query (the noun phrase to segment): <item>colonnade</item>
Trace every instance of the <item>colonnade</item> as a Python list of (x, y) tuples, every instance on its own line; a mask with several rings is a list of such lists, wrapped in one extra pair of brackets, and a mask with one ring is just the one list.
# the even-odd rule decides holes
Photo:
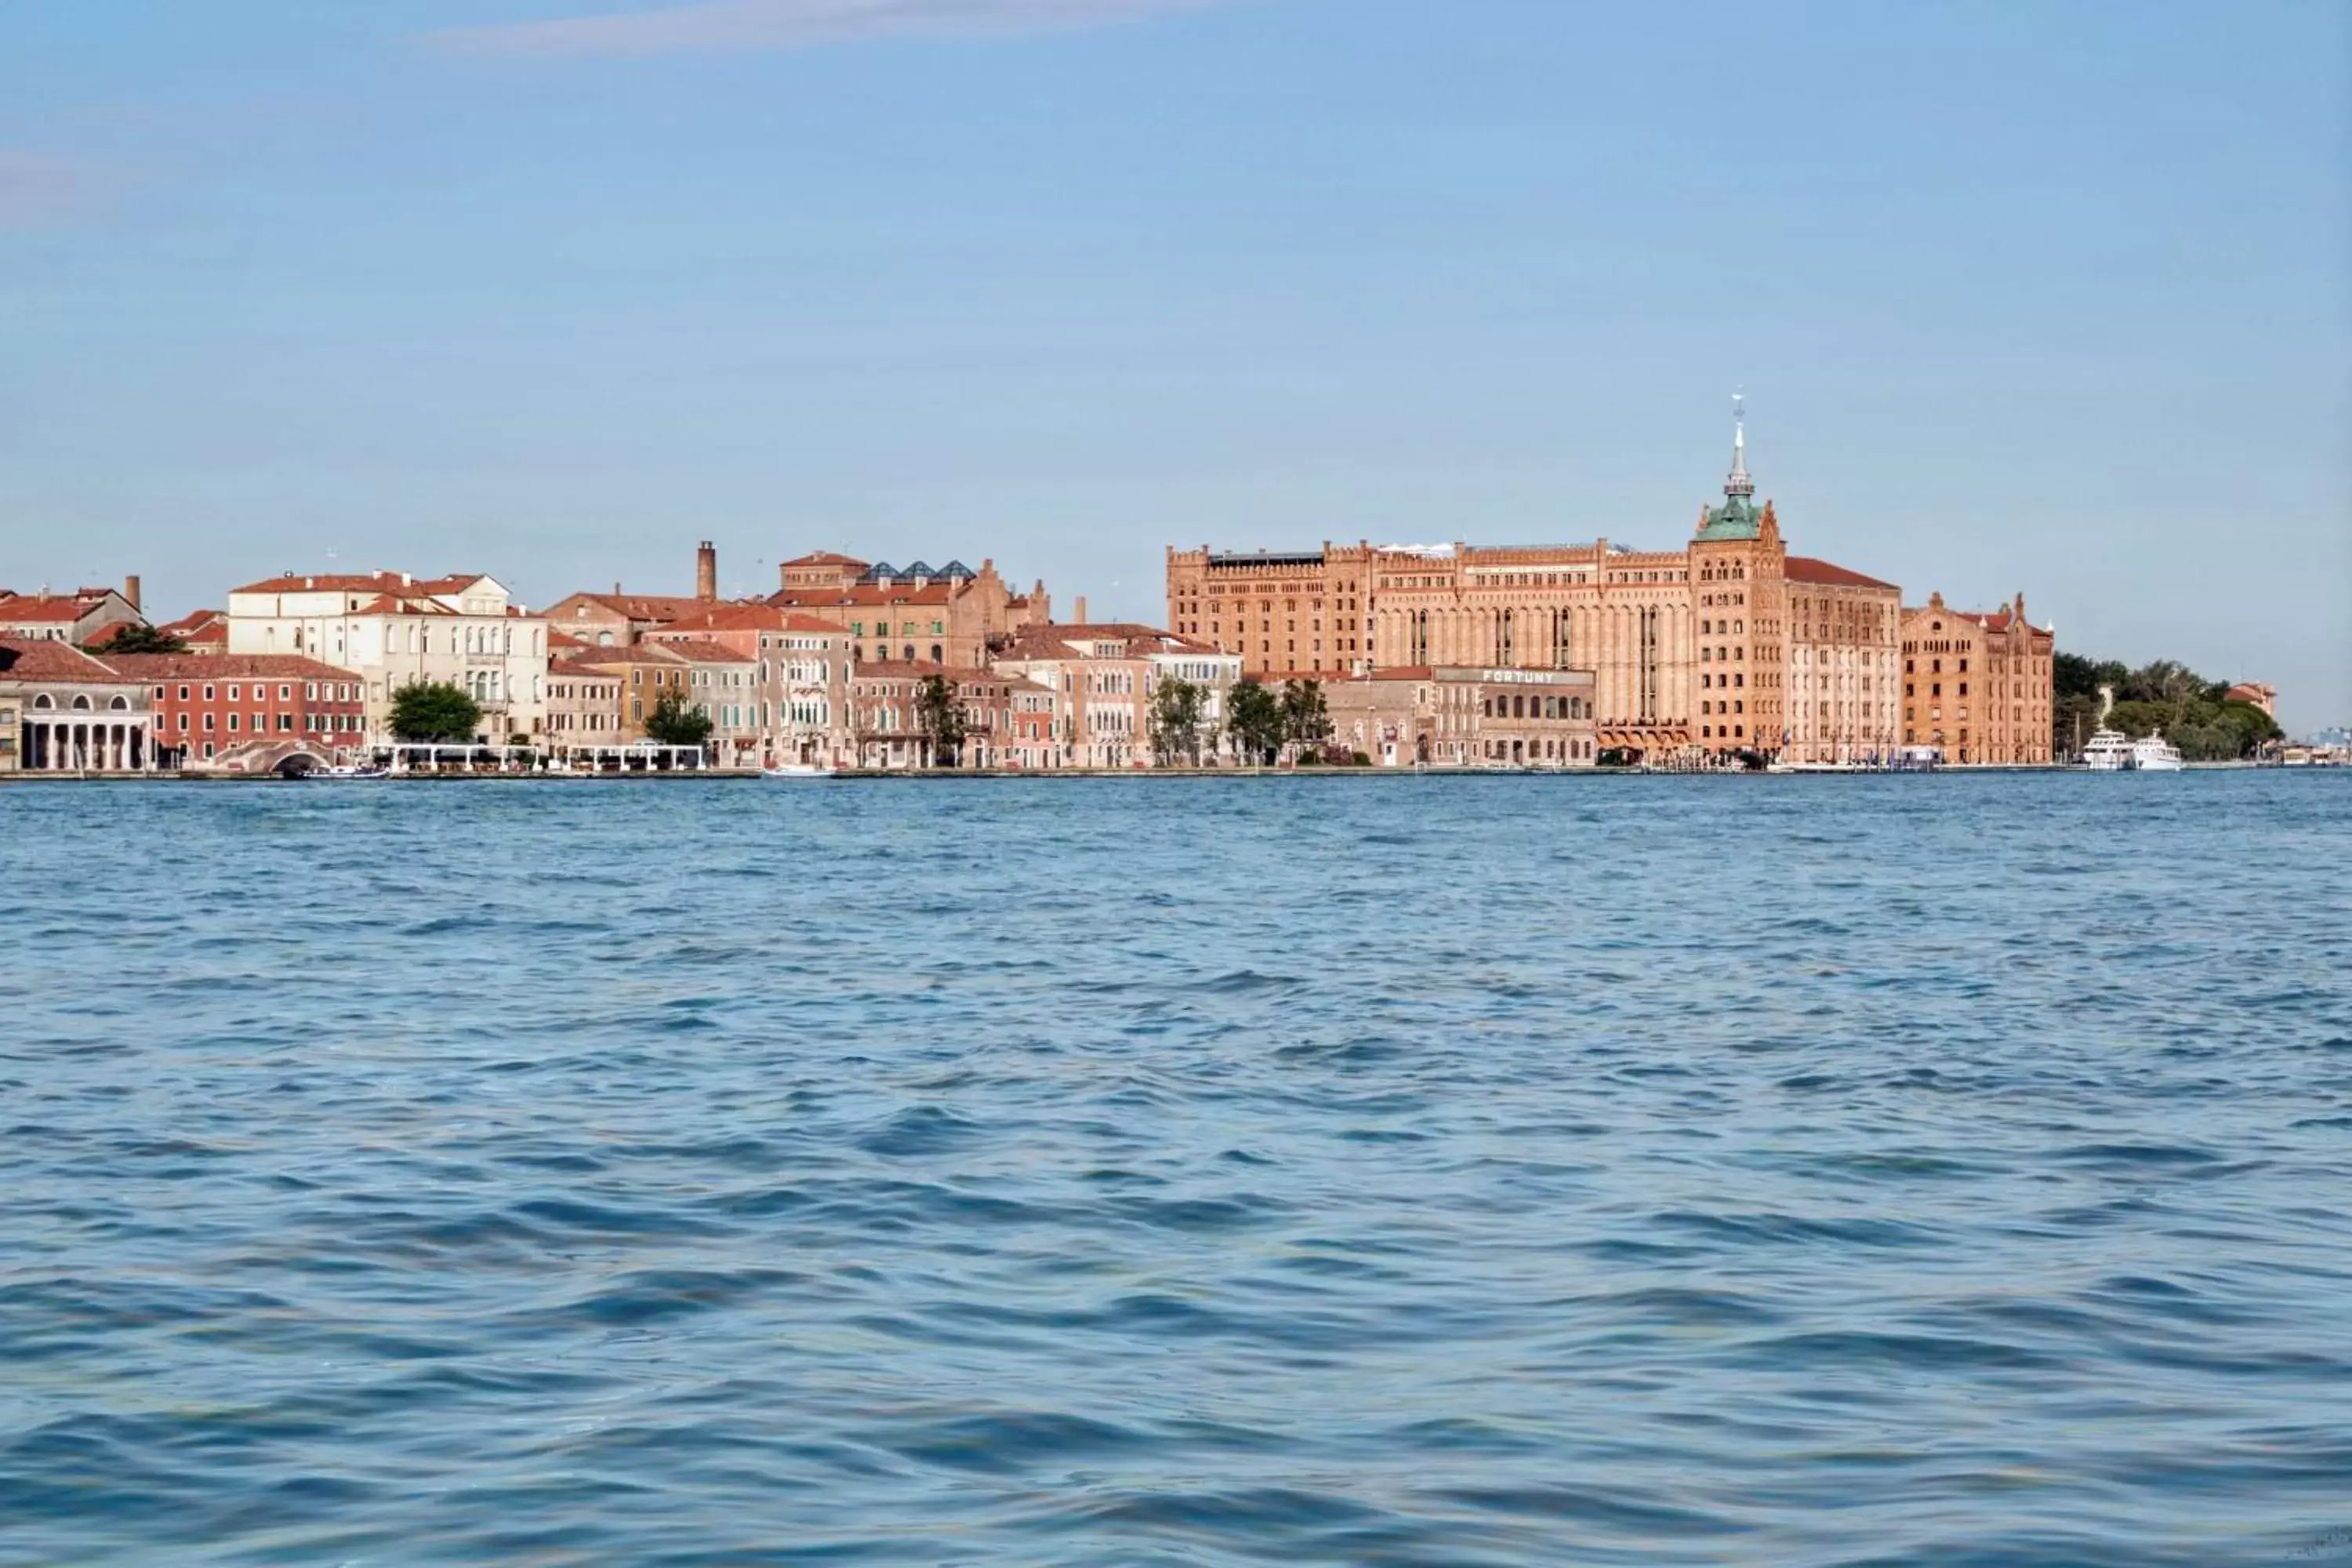
[(155, 771), (156, 763), (147, 715), (124, 719), (57, 720), (26, 719), (22, 728), (21, 769), (29, 772), (62, 772), (140, 773)]

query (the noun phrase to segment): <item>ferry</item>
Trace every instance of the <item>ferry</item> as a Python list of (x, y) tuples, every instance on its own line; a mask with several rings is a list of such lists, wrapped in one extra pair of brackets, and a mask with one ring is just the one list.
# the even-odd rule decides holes
[(2113, 688), (2101, 687), (2102, 708), (2099, 718), (2100, 725), (2084, 749), (2080, 765), (2090, 772), (2129, 771), (2178, 772), (2185, 768), (2181, 752), (2158, 731), (2136, 741), (2105, 725), (2114, 704)]

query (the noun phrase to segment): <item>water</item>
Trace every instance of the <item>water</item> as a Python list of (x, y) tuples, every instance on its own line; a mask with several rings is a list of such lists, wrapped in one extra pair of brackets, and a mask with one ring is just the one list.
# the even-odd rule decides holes
[(2352, 773), (2063, 777), (30, 787), (0, 789), (0, 868), (13, 894), (0, 986), (0, 1564), (852, 1564), (2273, 1563), (2352, 1555)]

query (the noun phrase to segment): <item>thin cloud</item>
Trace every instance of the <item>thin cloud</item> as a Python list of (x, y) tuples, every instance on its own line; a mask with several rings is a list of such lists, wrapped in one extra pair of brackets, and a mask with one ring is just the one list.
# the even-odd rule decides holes
[(1111, 25), (1164, 13), (1202, 8), (1226, 0), (706, 0), (693, 4), (612, 15), (452, 29), (432, 35), (440, 47), (467, 54), (545, 58), (642, 57), (687, 52), (798, 49), (880, 38), (1054, 32)]
[(68, 216), (95, 197), (102, 183), (97, 171), (87, 164), (67, 159), (0, 147), (0, 226), (24, 226)]

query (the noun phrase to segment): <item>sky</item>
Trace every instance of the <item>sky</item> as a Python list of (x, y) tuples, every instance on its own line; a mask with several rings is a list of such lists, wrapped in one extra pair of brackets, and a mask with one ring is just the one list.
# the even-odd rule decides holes
[(2290, 730), (2352, 721), (2352, 6), (2336, 0), (1957, 0), (1584, 5), (1567, 0), (7, 0), (0, 5), (0, 586), (144, 579), (151, 613), (176, 615), (277, 570), (488, 571), (540, 605), (583, 588), (688, 591), (696, 542), (715, 541), (728, 593), (772, 590), (776, 561), (819, 547), (894, 561), (986, 560), (1103, 617), (1162, 621), (1165, 547), (1296, 548), (1325, 541), (1678, 543), (1723, 484), (1734, 388), (1748, 395), (1749, 462), (1794, 548), (1969, 606), (2024, 595), (2064, 649), (2277, 683)]

